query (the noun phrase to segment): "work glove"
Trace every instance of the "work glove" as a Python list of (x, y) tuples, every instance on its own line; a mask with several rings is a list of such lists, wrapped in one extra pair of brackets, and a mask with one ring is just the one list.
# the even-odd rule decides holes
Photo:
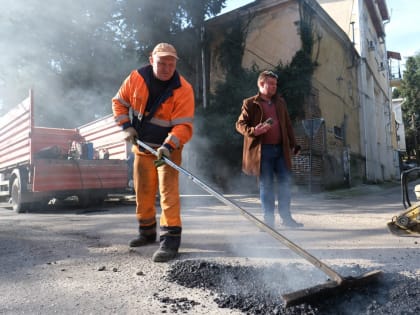
[(271, 127), (271, 125), (267, 123), (260, 123), (256, 126), (255, 126), (253, 134), (255, 135), (253, 136), (258, 136), (263, 134), (267, 132)]
[(124, 140), (133, 144), (136, 144), (136, 140), (138, 137), (137, 131), (136, 131), (134, 127), (129, 127), (123, 130), (124, 134)]
[(166, 163), (165, 162), (163, 158), (163, 157), (170, 158), (170, 152), (168, 148), (164, 146), (160, 146), (157, 150), (157, 159), (154, 161), (154, 165), (157, 167), (161, 166)]

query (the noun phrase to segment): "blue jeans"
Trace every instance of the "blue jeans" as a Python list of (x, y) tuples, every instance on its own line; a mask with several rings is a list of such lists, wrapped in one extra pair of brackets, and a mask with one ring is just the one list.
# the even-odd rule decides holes
[[(274, 226), (275, 219), (274, 215), (275, 201), (276, 193), (277, 195), (279, 214), (283, 221), (291, 218), (290, 210), (291, 196), (290, 181), (291, 183), (291, 173), (286, 165), (281, 145), (262, 145), (261, 158), (261, 165), (259, 183), (260, 195), (264, 216), (264, 222), (270, 226)], [(277, 188), (275, 184), (275, 176), (277, 180)]]

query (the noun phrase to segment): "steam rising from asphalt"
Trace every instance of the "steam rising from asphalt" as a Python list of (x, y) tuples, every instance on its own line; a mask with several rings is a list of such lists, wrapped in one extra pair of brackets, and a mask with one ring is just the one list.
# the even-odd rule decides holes
[[(28, 90), (33, 88), (35, 125), (46, 127), (74, 128), (111, 113), (111, 100), (122, 82), (131, 70), (143, 65), (145, 61), (139, 61), (140, 57), (135, 51), (129, 56), (125, 50), (123, 59), (121, 47), (125, 44), (108, 37), (129, 38), (131, 30), (118, 29), (118, 24), (104, 24), (104, 21), (117, 20), (121, 18), (116, 12), (117, 0), (75, 0), (71, 1), (39, 0), (16, 1), (12, 0), (3, 0), (0, 15), (1, 24), (0, 33), (1, 56), (0, 61), (0, 115), (6, 113), (11, 107), (15, 106), (28, 96)], [(196, 131), (193, 139), (186, 147), (184, 153), (184, 165), (195, 174), (203, 176), (202, 169), (212, 169), (215, 174), (223, 174), (226, 170), (214, 167), (212, 157), (208, 156), (208, 161), (199, 161), (197, 152), (206, 147), (207, 140), (205, 136), (200, 137)], [(255, 186), (255, 180), (247, 177), (244, 185), (240, 170), (236, 176), (230, 179), (227, 188), (234, 192), (238, 188)], [(189, 192), (203, 192), (192, 183), (185, 180), (182, 187)], [(152, 2), (140, 0), (139, 5), (144, 6)], [(200, 123), (196, 117), (195, 130), (200, 129)], [(213, 185), (208, 176), (204, 176), (207, 182)], [(232, 132), (235, 132), (232, 124)]]
[[(35, 114), (41, 126), (73, 128), (111, 112), (110, 100), (129, 71), (137, 67), (139, 62), (135, 58), (122, 61), (116, 47), (111, 40), (105, 40), (106, 27), (103, 22), (110, 19), (115, 1), (109, 0), (84, 1), (80, 0), (67, 1), (39, 0), (16, 1), (11, 0), (3, 0), (0, 15), (2, 23), (0, 30), (0, 46), (2, 53), (0, 60), (0, 115), (4, 113), (28, 96), (28, 90), (33, 89), (36, 109)], [(80, 108), (84, 109), (81, 113)]]

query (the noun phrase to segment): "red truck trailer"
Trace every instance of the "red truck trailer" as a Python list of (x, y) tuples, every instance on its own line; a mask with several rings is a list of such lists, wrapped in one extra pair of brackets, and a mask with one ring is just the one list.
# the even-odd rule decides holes
[(128, 149), (126, 143), (122, 140), (120, 129), (115, 123), (112, 114), (74, 129), (52, 128), (34, 126), (34, 108), (32, 90), (27, 98), (0, 118), (0, 198), (9, 200), (15, 212), (22, 212), (48, 202), (53, 198), (64, 199), (73, 196), (77, 196), (82, 207), (103, 202), (109, 193), (127, 193), (128, 181), (127, 156)]

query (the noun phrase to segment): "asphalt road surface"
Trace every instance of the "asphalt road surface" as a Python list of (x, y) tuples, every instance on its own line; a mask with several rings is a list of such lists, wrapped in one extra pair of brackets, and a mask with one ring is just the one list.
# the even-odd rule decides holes
[[(71, 202), (47, 206), (39, 210), (16, 215), (6, 204), (0, 204), (0, 314), (246, 314), (328, 314), (328, 310), (320, 311), (314, 306), (287, 311), (281, 305), (273, 307), (263, 303), (259, 311), (255, 311), (255, 303), (246, 310), (237, 303), (221, 303), (221, 296), (237, 297), (250, 288), (249, 279), (255, 284), (262, 283), (272, 292), (285, 293), (325, 282), (329, 277), (242, 216), (238, 211), (203, 193), (202, 195), (182, 195), (183, 228), (182, 243), (178, 259), (169, 263), (152, 263), (151, 257), (158, 244), (130, 250), (128, 243), (137, 233), (133, 202), (112, 199), (100, 206), (83, 209)], [(385, 277), (402, 277), (401, 283), (413, 282), (407, 295), (414, 301), (406, 301), (404, 296), (396, 294), (383, 299), (366, 296), (368, 308), (357, 310), (358, 314), (412, 314), (418, 313), (420, 266), (419, 237), (397, 237), (389, 233), (386, 224), (393, 216), (403, 211), (399, 185), (386, 188), (377, 186), (365, 186), (341, 192), (308, 195), (294, 194), (292, 205), (293, 216), (305, 226), (298, 229), (287, 229), (278, 224), (276, 230), (345, 276), (372, 270), (382, 270)], [(230, 195), (226, 196), (257, 217), (261, 218), (260, 202), (256, 196)], [(195, 265), (202, 269), (208, 269), (215, 280), (205, 279), (193, 286), (199, 276)], [(230, 271), (239, 266), (246, 276), (224, 274), (220, 281), (221, 268)], [(173, 272), (185, 269), (185, 264), (190, 264), (188, 274), (180, 275)], [(341, 314), (355, 314), (349, 307)], [(395, 299), (400, 305), (395, 308)], [(183, 283), (182, 278), (190, 280)], [(271, 271), (264, 274), (261, 270)]]

